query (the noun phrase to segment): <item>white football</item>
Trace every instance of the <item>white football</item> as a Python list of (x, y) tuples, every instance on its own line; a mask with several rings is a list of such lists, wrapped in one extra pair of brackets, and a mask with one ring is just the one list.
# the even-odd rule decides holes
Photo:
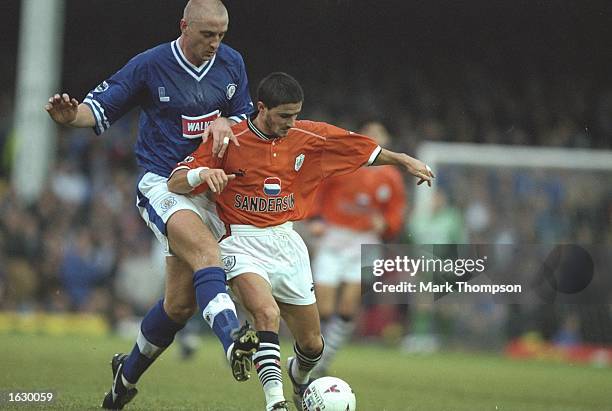
[(309, 385), (304, 394), (302, 404), (303, 411), (356, 411), (356, 399), (352, 389), (346, 382), (341, 379), (334, 377), (322, 377), (314, 381)]

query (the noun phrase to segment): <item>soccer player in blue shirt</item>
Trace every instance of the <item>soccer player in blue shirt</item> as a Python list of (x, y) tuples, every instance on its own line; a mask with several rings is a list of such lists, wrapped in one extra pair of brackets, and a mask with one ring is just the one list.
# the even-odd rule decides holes
[(229, 21), (227, 10), (219, 0), (189, 0), (180, 23), (181, 35), (177, 40), (157, 46), (134, 57), (120, 70), (89, 93), (82, 103), (64, 93), (50, 98), (45, 109), (55, 122), (74, 127), (92, 127), (97, 135), (101, 134), (130, 109), (137, 106), (141, 108), (138, 135), (135, 151), (138, 164), (142, 171), (138, 181), (137, 204), (142, 217), (165, 247), (167, 268), (165, 296), (144, 316), (134, 348), (129, 355), (116, 354), (111, 362), (114, 378), (111, 390), (106, 394), (102, 406), (108, 409), (122, 409), (137, 393), (135, 385), (140, 377), (151, 364), (172, 342), (176, 334), (199, 307), (199, 311), (221, 341), (235, 378), (241, 382), (249, 378), (253, 355), (259, 343), (256, 333), (247, 325), (240, 327), (233, 302), (226, 292), (226, 276), (222, 268), (217, 240), (223, 233), (223, 226), (216, 216), (214, 205), (205, 199), (195, 199), (168, 192), (166, 181), (175, 165), (196, 149), (203, 139), (213, 138), (213, 151), (222, 157), (230, 141), (238, 145), (230, 126), (244, 120), (252, 109), (244, 63), (239, 53), (221, 42), (227, 30)]

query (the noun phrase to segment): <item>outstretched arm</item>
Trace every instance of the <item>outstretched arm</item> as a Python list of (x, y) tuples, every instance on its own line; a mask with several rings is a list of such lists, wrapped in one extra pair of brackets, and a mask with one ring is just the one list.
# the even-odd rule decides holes
[(44, 107), (52, 119), (58, 124), (81, 128), (93, 127), (95, 124), (94, 116), (90, 108), (86, 105), (79, 102), (65, 93), (61, 95), (57, 94), (49, 98), (48, 102)]
[(397, 153), (383, 148), (378, 156), (372, 165), (393, 165), (398, 166), (420, 179), (417, 183), (417, 186), (425, 182), (431, 187), (432, 180), (436, 177), (430, 167), (421, 161), (404, 153)]
[(179, 169), (172, 173), (167, 183), (169, 191), (179, 194), (184, 194), (189, 193), (199, 186), (204, 185), (204, 190), (209, 189), (214, 193), (221, 193), (223, 189), (227, 186), (228, 182), (236, 177), (233, 173), (228, 175), (221, 169), (211, 169), (201, 167), (189, 170), (185, 169)]

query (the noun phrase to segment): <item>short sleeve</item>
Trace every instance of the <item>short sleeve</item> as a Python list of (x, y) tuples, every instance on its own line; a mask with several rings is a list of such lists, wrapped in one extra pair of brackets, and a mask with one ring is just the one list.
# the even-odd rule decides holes
[(131, 59), (127, 64), (108, 79), (104, 81), (100, 84), (87, 95), (83, 102), (89, 107), (94, 115), (95, 121), (94, 131), (98, 135), (102, 134), (106, 130), (125, 113), (137, 105), (139, 95), (144, 92), (146, 82), (147, 72), (143, 54), (141, 54)]
[(324, 149), (322, 157), (322, 170), (324, 178), (336, 175), (346, 174), (373, 163), (382, 149), (369, 137), (351, 132), (335, 126), (323, 123), (324, 128), (322, 134), (325, 138)]

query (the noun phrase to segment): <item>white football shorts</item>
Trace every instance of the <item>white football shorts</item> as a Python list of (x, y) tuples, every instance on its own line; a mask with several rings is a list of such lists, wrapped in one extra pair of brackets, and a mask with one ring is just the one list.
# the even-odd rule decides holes
[(168, 191), (167, 178), (147, 171), (138, 182), (137, 199), (137, 204), (140, 214), (162, 245), (166, 256), (172, 256), (167, 237), (166, 224), (171, 215), (180, 210), (190, 210), (198, 214), (218, 241), (225, 233), (225, 227), (218, 217), (215, 204), (204, 195), (193, 196), (176, 194)]
[(330, 225), (318, 242), (318, 250), (313, 262), (313, 272), (316, 283), (326, 286), (335, 287), (343, 283), (360, 283), (361, 279), (361, 244), (379, 244), (380, 240), (377, 234), (373, 232), (356, 231), (338, 226)]
[(228, 281), (244, 273), (254, 273), (260, 275), (270, 284), (274, 298), (280, 302), (295, 305), (310, 305), (316, 302), (308, 251), (300, 235), (294, 230), (292, 221), (277, 226), (265, 228), (259, 228), (248, 225), (231, 225), (229, 236), (220, 242), (221, 254)]

